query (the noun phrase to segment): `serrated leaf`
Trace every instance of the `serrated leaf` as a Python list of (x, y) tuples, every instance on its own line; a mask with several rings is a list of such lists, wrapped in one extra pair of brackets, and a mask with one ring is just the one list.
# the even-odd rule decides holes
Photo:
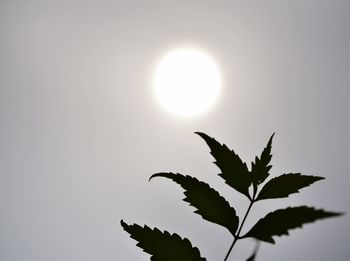
[(269, 170), (270, 170), (272, 166), (270, 165), (269, 164), (271, 160), (272, 156), (271, 154), (272, 142), (274, 135), (273, 133), (266, 146), (262, 152), (260, 158), (256, 157), (254, 162), (252, 162), (252, 172), (251, 170), (252, 176), (252, 181), (256, 192), (256, 190), (257, 186), (265, 181), (266, 179), (269, 175)]
[(272, 237), (273, 236), (288, 235), (288, 230), (300, 227), (304, 224), (313, 222), (317, 220), (341, 215), (341, 213), (330, 212), (305, 206), (298, 207), (290, 207), (285, 209), (281, 209), (271, 212), (257, 222), (249, 232), (241, 238), (251, 237), (255, 238), (259, 240), (264, 241), (271, 243), (276, 243)]
[(246, 196), (250, 199), (250, 197), (248, 189), (251, 184), (251, 176), (246, 164), (240, 158), (234, 151), (229, 149), (225, 144), (221, 144), (214, 139), (205, 134), (200, 132), (196, 132), (199, 136), (205, 140), (211, 151), (212, 156), (217, 160), (214, 162), (222, 172), (218, 175), (225, 180), (225, 183)]
[(234, 208), (230, 206), (226, 199), (219, 194), (215, 189), (211, 188), (208, 184), (188, 175), (186, 176), (180, 174), (168, 173), (158, 173), (153, 175), (152, 175), (150, 179), (157, 177), (162, 177), (170, 179), (179, 184), (185, 191), (184, 193), (186, 197), (183, 200), (187, 202), (191, 205), (196, 208), (195, 213), (201, 215), (203, 219), (223, 226), (229, 230), (234, 236), (238, 227), (239, 220), (237, 216)]
[(280, 176), (274, 178), (267, 182), (262, 189), (258, 195), (257, 200), (260, 200), (272, 198), (282, 198), (287, 197), (291, 194), (299, 192), (299, 189), (306, 187), (319, 180), (325, 179), (323, 177), (303, 175), (299, 173), (294, 174), (290, 173), (288, 174), (284, 174)]
[(175, 234), (171, 234), (166, 231), (162, 232), (156, 228), (152, 229), (147, 226), (142, 227), (136, 224), (130, 225), (127, 224), (121, 220), (121, 224), (125, 231), (129, 233), (130, 237), (138, 241), (137, 246), (143, 249), (145, 253), (151, 254), (151, 261), (156, 261), (203, 261), (207, 259), (202, 258), (198, 249), (198, 248), (192, 246), (190, 241), (186, 238), (182, 239), (179, 235)]

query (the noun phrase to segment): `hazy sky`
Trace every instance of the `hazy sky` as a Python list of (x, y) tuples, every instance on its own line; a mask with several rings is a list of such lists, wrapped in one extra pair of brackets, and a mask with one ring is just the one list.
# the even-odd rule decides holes
[[(350, 141), (349, 134), (350, 39), (349, 1), (331, 0), (261, 1), (9, 1), (0, 1), (0, 260), (17, 259), (85, 259), (146, 260), (149, 256), (142, 252), (122, 229), (119, 223), (122, 218), (127, 222), (159, 227), (189, 238), (209, 260), (222, 260), (231, 243), (231, 236), (225, 229), (202, 220), (182, 199), (182, 190), (167, 180), (156, 179), (149, 184), (148, 177), (158, 171), (176, 171), (205, 180), (227, 197), (241, 216), (247, 207), (247, 200), (224, 184), (204, 142), (192, 132), (203, 131), (232, 147), (249, 163), (262, 150), (271, 134), (276, 131), (273, 149), (272, 176), (287, 172), (298, 172), (327, 178), (286, 199), (260, 202), (253, 210), (245, 231), (258, 219), (269, 211), (289, 204), (295, 206), (304, 204), (350, 213), (349, 198)], [(151, 88), (152, 74), (157, 63), (164, 53), (186, 43), (208, 51), (221, 68), (224, 86), (217, 103), (204, 115), (186, 120), (172, 115), (159, 106)], [(257, 260), (349, 260), (350, 218), (346, 216), (319, 222), (291, 232), (289, 237), (278, 237), (276, 245), (262, 244)], [(254, 247), (254, 241), (247, 239), (238, 244), (232, 253), (231, 260), (244, 260)]]

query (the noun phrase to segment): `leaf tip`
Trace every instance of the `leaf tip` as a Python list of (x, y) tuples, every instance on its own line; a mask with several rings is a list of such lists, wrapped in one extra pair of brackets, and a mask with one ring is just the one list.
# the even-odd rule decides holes
[(160, 172), (158, 173), (156, 173), (150, 176), (152, 177), (149, 178), (149, 183), (153, 178), (161, 176), (163, 176), (161, 175), (165, 173)]
[(332, 217), (334, 217), (346, 215), (346, 212), (332, 212)]
[(193, 132), (196, 134), (200, 136), (200, 137), (204, 139), (210, 137), (208, 135), (202, 132), (196, 131), (198, 132)]
[(128, 225), (122, 220), (124, 219), (121, 219), (120, 222), (121, 226), (125, 229)]
[(271, 146), (273, 138), (274, 138), (276, 132), (273, 132), (273, 133), (270, 138), (268, 144)]
[[(311, 181), (310, 185), (318, 181), (324, 180), (325, 178), (326, 177), (318, 176), (310, 176), (308, 177), (312, 178), (312, 183)], [(306, 175), (305, 176), (306, 178)]]

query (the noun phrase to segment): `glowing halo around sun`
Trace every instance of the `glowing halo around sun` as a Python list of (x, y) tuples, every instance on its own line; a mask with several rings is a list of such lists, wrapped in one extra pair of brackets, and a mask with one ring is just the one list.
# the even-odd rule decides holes
[(221, 77), (220, 72), (214, 60), (207, 53), (195, 48), (181, 48), (171, 51), (161, 59), (156, 68), (153, 81), (153, 85), (155, 93), (161, 105), (167, 110), (178, 116), (187, 117), (197, 116), (205, 112), (213, 105), (219, 94), (221, 87)]

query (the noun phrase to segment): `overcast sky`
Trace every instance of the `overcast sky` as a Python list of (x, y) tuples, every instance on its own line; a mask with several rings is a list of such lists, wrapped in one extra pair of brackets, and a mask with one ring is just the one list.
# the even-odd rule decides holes
[[(332, 0), (260, 1), (0, 1), (0, 260), (17, 259), (82, 259), (148, 260), (148, 255), (142, 252), (122, 229), (119, 223), (122, 218), (129, 223), (149, 224), (188, 237), (208, 260), (222, 260), (233, 239), (225, 229), (202, 220), (182, 199), (182, 190), (167, 180), (156, 179), (149, 183), (149, 175), (161, 171), (174, 171), (192, 175), (209, 183), (227, 197), (241, 216), (246, 209), (248, 201), (224, 184), (204, 142), (192, 132), (203, 131), (232, 147), (249, 163), (262, 150), (271, 134), (276, 131), (273, 147), (272, 176), (290, 172), (323, 176), (327, 178), (286, 199), (261, 202), (252, 211), (244, 231), (267, 212), (288, 204), (295, 206), (304, 204), (350, 213), (349, 171), (350, 163), (349, 115), (350, 57), (349, 1)], [(215, 59), (222, 73), (223, 87), (220, 97), (208, 112), (198, 117), (183, 119), (170, 114), (160, 107), (152, 91), (151, 81), (155, 66), (164, 53), (186, 43), (206, 50)], [(349, 216), (318, 222), (293, 231), (287, 236), (276, 238), (277, 245), (262, 244), (258, 260), (349, 260), (350, 225)], [(254, 247), (254, 242), (248, 238), (237, 244), (230, 260), (245, 260)]]

